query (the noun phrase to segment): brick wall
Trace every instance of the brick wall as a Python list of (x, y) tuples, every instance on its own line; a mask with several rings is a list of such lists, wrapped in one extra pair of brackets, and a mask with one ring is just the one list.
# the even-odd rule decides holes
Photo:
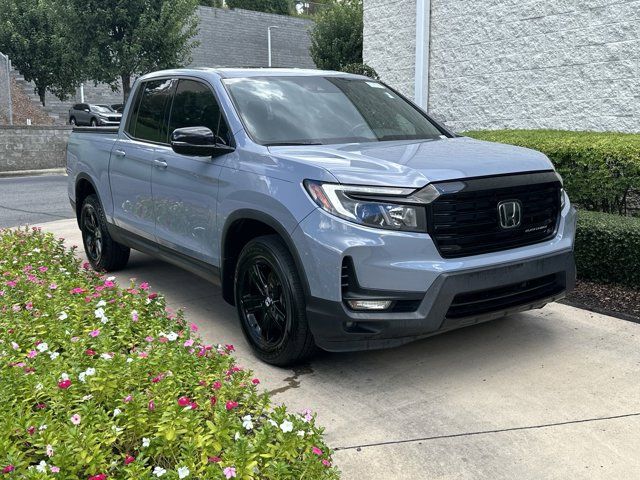
[(65, 155), (67, 140), (72, 127), (52, 127), (0, 126), (0, 172), (23, 170), (56, 168), (65, 166)]
[[(628, 0), (474, 0), (432, 0), (429, 94), (429, 110), (456, 130), (483, 128), (552, 128), (578, 130), (595, 130), (640, 131), (640, 2)], [(365, 61), (378, 70), (383, 79), (412, 94), (413, 70), (405, 65), (408, 58), (413, 66), (415, 29), (415, 0), (365, 0)], [(390, 45), (379, 47), (385, 37), (390, 39)]]

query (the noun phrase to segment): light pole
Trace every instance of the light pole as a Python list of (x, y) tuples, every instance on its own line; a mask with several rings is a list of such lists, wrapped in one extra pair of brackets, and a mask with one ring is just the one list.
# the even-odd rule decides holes
[(268, 67), (272, 67), (272, 58), (271, 37), (271, 29), (275, 29), (280, 28), (277, 26), (269, 26), (268, 29), (268, 33), (267, 37), (268, 43)]

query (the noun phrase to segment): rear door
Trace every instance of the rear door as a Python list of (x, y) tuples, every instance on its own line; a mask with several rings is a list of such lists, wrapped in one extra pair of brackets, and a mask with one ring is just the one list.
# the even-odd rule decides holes
[[(156, 238), (159, 243), (187, 255), (215, 265), (218, 263), (215, 224), (219, 175), (226, 156), (215, 158), (183, 155), (175, 153), (169, 145), (158, 145), (155, 154), (156, 166), (152, 173), (152, 187), (156, 218)], [(230, 142), (229, 130), (212, 89), (210, 85), (200, 80), (183, 78), (178, 80), (170, 114), (168, 132), (169, 137), (175, 128), (201, 126), (207, 127), (220, 137), (220, 141)]]
[(142, 83), (136, 92), (124, 130), (124, 134), (119, 137), (112, 150), (110, 164), (110, 181), (114, 206), (114, 221), (117, 226), (150, 240), (155, 240), (155, 222), (151, 183), (151, 173), (153, 169), (156, 149), (167, 140), (166, 118), (175, 83), (174, 79), (153, 79)]

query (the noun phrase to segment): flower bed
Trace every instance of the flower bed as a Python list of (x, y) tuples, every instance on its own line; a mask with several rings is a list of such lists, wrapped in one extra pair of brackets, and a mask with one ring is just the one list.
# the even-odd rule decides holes
[(51, 478), (103, 480), (109, 478), (162, 479), (215, 479), (219, 478), (268, 479), (333, 479), (339, 477), (314, 416), (308, 411), (290, 414), (284, 406), (274, 407), (258, 386), (260, 380), (234, 363), (232, 345), (205, 345), (196, 333), (197, 327), (186, 323), (182, 315), (166, 312), (164, 300), (143, 283), (123, 288), (87, 269), (53, 236), (36, 230), (0, 231), (0, 478)]

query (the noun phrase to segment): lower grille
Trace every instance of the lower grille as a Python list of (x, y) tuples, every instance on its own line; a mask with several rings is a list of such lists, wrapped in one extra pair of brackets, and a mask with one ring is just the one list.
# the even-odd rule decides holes
[(553, 296), (563, 291), (564, 286), (559, 274), (552, 274), (546, 276), (494, 288), (458, 294), (454, 298), (446, 315), (447, 318), (459, 318), (489, 313), (525, 304)]
[[(429, 232), (443, 258), (454, 258), (498, 251), (529, 245), (547, 240), (555, 234), (560, 211), (561, 184), (554, 172), (539, 173), (468, 180), (464, 182), (465, 188), (459, 192), (443, 194), (431, 204), (429, 218)], [(518, 203), (521, 209), (521, 222), (516, 228), (504, 228), (500, 223), (498, 208), (499, 203), (510, 201)]]

